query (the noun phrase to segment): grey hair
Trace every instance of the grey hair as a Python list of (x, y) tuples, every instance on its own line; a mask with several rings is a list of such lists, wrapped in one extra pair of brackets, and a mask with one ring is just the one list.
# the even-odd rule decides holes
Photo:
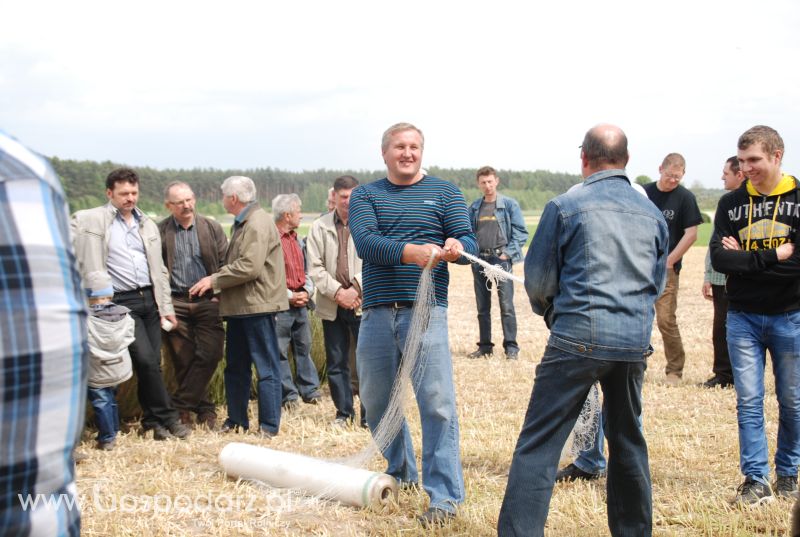
[(224, 180), (221, 186), (221, 188), (223, 195), (228, 196), (235, 195), (241, 203), (250, 203), (256, 199), (256, 188), (254, 182), (249, 177), (239, 176), (231, 176)]
[(285, 213), (292, 212), (296, 204), (298, 210), (302, 205), (300, 197), (295, 193), (291, 193), (289, 194), (281, 194), (275, 197), (272, 201), (272, 209), (273, 217), (276, 222), (282, 219)]
[(419, 134), (421, 141), (421, 148), (424, 149), (424, 136), (421, 130), (412, 124), (400, 122), (402, 123), (397, 123), (389, 127), (383, 134), (381, 147), (384, 154), (388, 148), (391, 138), (395, 133), (410, 130), (414, 130)]
[(171, 189), (179, 186), (187, 188), (194, 194), (190, 186), (186, 182), (180, 181), (174, 181), (169, 183), (166, 187), (164, 191), (164, 197), (165, 201), (169, 201), (169, 196)]

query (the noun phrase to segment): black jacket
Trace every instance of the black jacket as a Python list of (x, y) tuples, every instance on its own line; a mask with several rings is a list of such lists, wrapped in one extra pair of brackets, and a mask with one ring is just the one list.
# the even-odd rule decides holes
[[(773, 314), (800, 309), (800, 247), (789, 259), (778, 262), (776, 248), (786, 242), (798, 244), (798, 232), (800, 228), (800, 193), (797, 179), (785, 174), (775, 189), (769, 196), (760, 194), (747, 181), (738, 189), (726, 194), (720, 199), (715, 216), (714, 231), (710, 244), (712, 266), (717, 271), (728, 275), (726, 286), (730, 309), (754, 313)], [(740, 250), (727, 250), (722, 247), (721, 238), (732, 235), (740, 244)]]

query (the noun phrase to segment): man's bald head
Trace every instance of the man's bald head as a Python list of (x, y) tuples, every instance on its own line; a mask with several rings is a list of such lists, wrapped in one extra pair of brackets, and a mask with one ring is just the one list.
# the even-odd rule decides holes
[(627, 146), (627, 137), (619, 127), (608, 124), (601, 124), (592, 128), (586, 134), (582, 146), (582, 155), (587, 167), (593, 170), (617, 168), (624, 168), (627, 164), (629, 158)]

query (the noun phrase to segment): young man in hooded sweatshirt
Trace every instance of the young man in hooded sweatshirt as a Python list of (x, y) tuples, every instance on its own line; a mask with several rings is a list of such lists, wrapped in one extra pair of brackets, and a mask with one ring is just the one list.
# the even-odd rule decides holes
[[(778, 133), (770, 127), (754, 126), (739, 138), (737, 155), (741, 170), (747, 179), (741, 187), (721, 197), (715, 216), (715, 230), (710, 244), (712, 264), (715, 270), (728, 275), (726, 286), (729, 302), (727, 322), (727, 338), (736, 391), (740, 452), (740, 468), (745, 477), (737, 492), (736, 501), (745, 504), (758, 504), (777, 496), (794, 497), (797, 490), (797, 473), (800, 460), (800, 330), (800, 252), (795, 250), (800, 220), (800, 196), (797, 179), (780, 171), (785, 146)], [(763, 410), (765, 357), (766, 350), (770, 351), (775, 379), (775, 391), (779, 405), (779, 421), (777, 447), (775, 454), (776, 478), (773, 489), (769, 482), (770, 468)]]

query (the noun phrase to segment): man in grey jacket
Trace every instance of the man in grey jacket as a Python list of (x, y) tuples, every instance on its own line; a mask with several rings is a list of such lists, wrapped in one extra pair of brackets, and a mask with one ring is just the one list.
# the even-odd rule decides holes
[(139, 177), (133, 169), (119, 168), (109, 174), (106, 181), (108, 205), (76, 212), (72, 221), (74, 247), (82, 275), (97, 270), (108, 272), (112, 280), (115, 303), (128, 308), (135, 323), (135, 340), (129, 349), (138, 380), (138, 399), (143, 412), (142, 433), (152, 430), (154, 439), (161, 440), (174, 437), (186, 438), (191, 431), (180, 422), (166, 390), (161, 371), (161, 323), (167, 321), (173, 325), (177, 324), (171, 299), (168, 276), (162, 261), (160, 236), (156, 224), (136, 206), (139, 192)]
[[(512, 272), (512, 264), (522, 261), (522, 250), (528, 238), (528, 233), (520, 207), (516, 200), (496, 192), (499, 182), (496, 170), (488, 165), (477, 170), (476, 179), (483, 196), (472, 203), (469, 209), (471, 223), (478, 240), (480, 258), (492, 265), (499, 265), (508, 272)], [(469, 355), (469, 358), (480, 358), (493, 355), (493, 345), (491, 333), (491, 307), (492, 295), (489, 282), (483, 273), (483, 267), (473, 263), (472, 267), (479, 325), (479, 336), (478, 349)], [(517, 359), (519, 352), (519, 347), (516, 338), (517, 326), (513, 298), (514, 294), (513, 281), (505, 280), (496, 283), (501, 315), (501, 323), (504, 335), (503, 348), (507, 359)]]

